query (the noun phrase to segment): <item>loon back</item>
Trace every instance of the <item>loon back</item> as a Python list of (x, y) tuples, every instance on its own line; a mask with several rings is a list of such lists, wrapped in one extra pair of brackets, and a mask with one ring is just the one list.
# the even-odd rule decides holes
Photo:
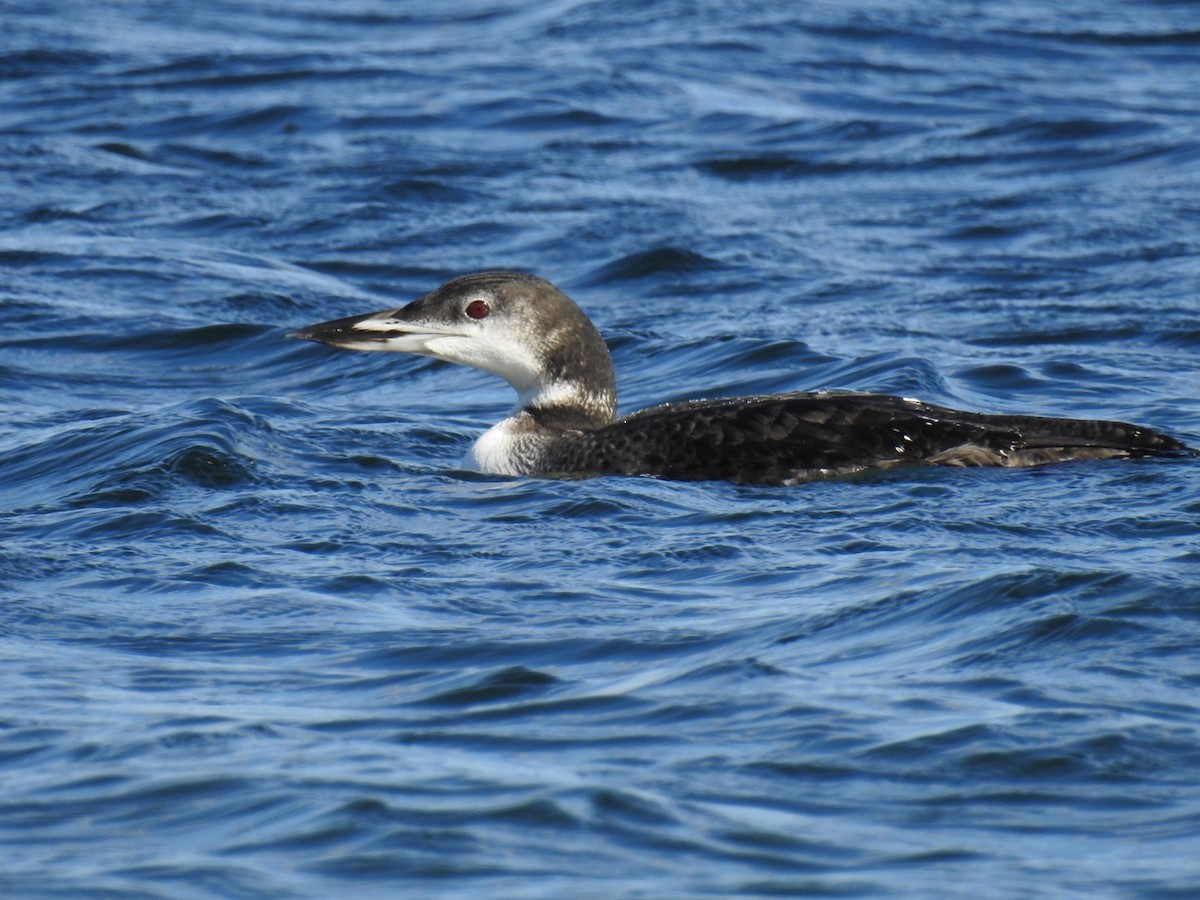
[(320, 323), (288, 335), (341, 348), (413, 353), (478, 368), (503, 377), (518, 392), (518, 405), (511, 415), (480, 437), (466, 457), (466, 465), (482, 472), (507, 475), (647, 475), (676, 480), (725, 480), (743, 483), (786, 485), (906, 464), (953, 466), (1031, 466), (1070, 460), (1187, 454), (1193, 452), (1174, 437), (1121, 422), (970, 413), (890, 396), (848, 392), (827, 392), (695, 401), (660, 406), (614, 421), (616, 402), (615, 376), (606, 344), (588, 318), (564, 292), (540, 278), (522, 273), (487, 272), (457, 278), (401, 308)]
[(891, 396), (844, 392), (828, 392), (685, 402), (642, 411), (612, 424), (555, 444), (545, 457), (547, 467), (566, 473), (585, 471), (624, 475), (645, 474), (676, 480), (716, 480), (769, 485), (789, 485), (907, 464), (971, 467), (988, 466), (1033, 466), (1070, 460), (1175, 454), (1186, 449), (1181, 442), (1157, 432), (1120, 422), (976, 414)]

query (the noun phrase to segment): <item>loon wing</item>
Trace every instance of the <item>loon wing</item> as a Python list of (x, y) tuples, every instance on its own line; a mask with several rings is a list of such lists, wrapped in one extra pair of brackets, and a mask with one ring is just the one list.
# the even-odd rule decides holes
[(960, 466), (1027, 466), (1066, 460), (1167, 454), (1187, 450), (1182, 443), (1158, 432), (1119, 422), (976, 414), (891, 396), (844, 392), (826, 392), (674, 403), (646, 410), (560, 443), (550, 461), (555, 471), (656, 476), (676, 480), (727, 480), (740, 483), (791, 484), (905, 464)]

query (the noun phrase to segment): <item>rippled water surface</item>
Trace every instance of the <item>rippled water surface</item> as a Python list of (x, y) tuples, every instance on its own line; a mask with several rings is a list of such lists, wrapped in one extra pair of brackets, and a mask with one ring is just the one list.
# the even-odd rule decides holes
[(8, 2), (0, 2), (0, 894), (15, 897), (197, 897), (1192, 896), (1200, 877), (1200, 467), (1195, 460), (1108, 461), (1020, 471), (919, 470), (781, 490), (620, 478), (554, 481), (486, 479), (455, 468), (471, 439), (511, 405), (510, 389), (489, 376), (424, 360), (336, 351), (283, 339), (301, 325), (398, 304), (461, 272), (501, 266), (538, 272), (576, 296), (611, 341), (626, 412), (667, 399), (832, 387), (893, 392), (969, 409), (1136, 420), (1200, 444), (1200, 8), (1191, 2), (726, 2), (172, 3)]

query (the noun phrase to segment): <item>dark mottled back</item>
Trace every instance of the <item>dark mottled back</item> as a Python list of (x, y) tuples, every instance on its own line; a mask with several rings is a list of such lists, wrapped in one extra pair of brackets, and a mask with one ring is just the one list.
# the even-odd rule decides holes
[(791, 484), (833, 477), (872, 468), (886, 469), (907, 463), (958, 466), (1021, 466), (1076, 459), (1177, 454), (1187, 450), (1181, 442), (1161, 433), (1125, 423), (1018, 416), (993, 416), (958, 411), (889, 396), (852, 393), (821, 393), (697, 401), (667, 405), (638, 413), (591, 433), (559, 442), (547, 459), (548, 472), (645, 475), (678, 480), (716, 480), (773, 485)]

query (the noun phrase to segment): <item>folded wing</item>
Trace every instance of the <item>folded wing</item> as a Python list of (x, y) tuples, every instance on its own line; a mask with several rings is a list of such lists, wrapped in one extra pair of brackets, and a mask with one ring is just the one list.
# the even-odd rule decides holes
[(553, 469), (565, 473), (645, 474), (675, 480), (728, 480), (741, 483), (791, 484), (907, 464), (955, 466), (1026, 466), (1077, 459), (1174, 454), (1188, 449), (1179, 441), (1152, 430), (1119, 422), (975, 414), (885, 395), (831, 392), (685, 402), (648, 409), (564, 442), (552, 452)]

